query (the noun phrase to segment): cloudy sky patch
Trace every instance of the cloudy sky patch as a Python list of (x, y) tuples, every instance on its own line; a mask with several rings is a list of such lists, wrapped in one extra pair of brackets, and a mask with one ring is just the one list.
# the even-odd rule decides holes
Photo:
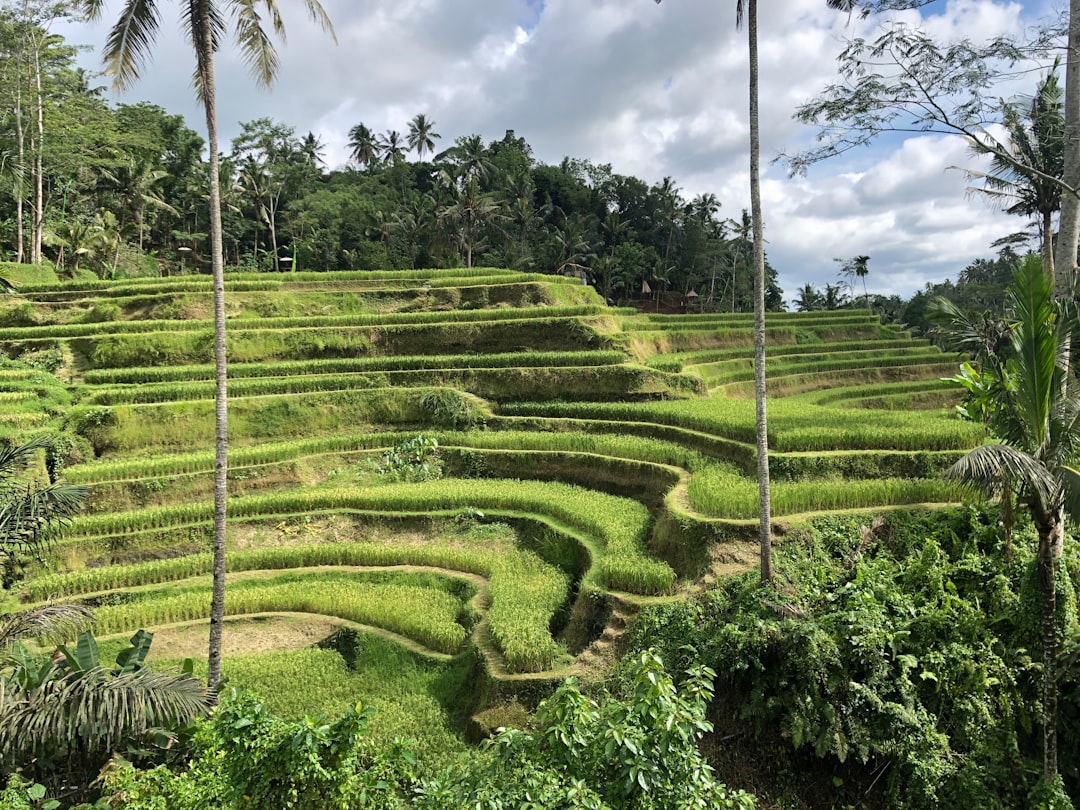
[[(337, 32), (337, 46), (292, 3), (282, 3), (289, 43), (280, 46), (281, 72), (272, 91), (258, 90), (233, 49), (225, 49), (218, 60), (219, 122), (224, 150), (242, 122), (267, 116), (321, 137), (331, 167), (348, 161), (348, 129), (361, 122), (378, 132), (394, 129), (406, 134), (409, 120), (419, 112), (434, 120), (444, 149), (457, 137), (477, 133), (490, 142), (511, 128), (532, 145), (536, 159), (556, 164), (565, 156), (590, 159), (655, 184), (670, 175), (687, 198), (702, 192), (715, 192), (722, 202), (721, 215), (737, 219), (749, 204), (746, 30), (736, 30), (734, 5), (694, 0), (480, 0), (322, 0)], [(765, 170), (764, 213), (769, 257), (789, 301), (805, 282), (821, 286), (838, 281), (834, 258), (870, 255), (870, 291), (909, 295), (929, 282), (953, 277), (973, 259), (992, 255), (989, 242), (1026, 225), (967, 194), (968, 179), (950, 166), (977, 166), (961, 139), (947, 136), (890, 137), (877, 146), (813, 167), (806, 177), (789, 178), (783, 165), (767, 164), (778, 153), (808, 147), (814, 134), (790, 118), (794, 109), (836, 79), (836, 57), (850, 36), (873, 36), (879, 22), (829, 11), (822, 0), (777, 0), (760, 13), (762, 155)], [(190, 86), (192, 54), (180, 32), (176, 4), (161, 1), (163, 30), (143, 77), (120, 101), (148, 100), (185, 117), (192, 129), (205, 129)], [(951, 0), (898, 16), (941, 39), (965, 36), (977, 39), (1021, 31), (1034, 20), (1019, 3), (984, 0)], [(70, 42), (100, 48), (121, 3), (107, 3), (103, 22), (56, 26)], [(99, 49), (81, 56), (87, 69), (100, 68)], [(1031, 91), (1038, 76), (1019, 82), (1008, 93)]]

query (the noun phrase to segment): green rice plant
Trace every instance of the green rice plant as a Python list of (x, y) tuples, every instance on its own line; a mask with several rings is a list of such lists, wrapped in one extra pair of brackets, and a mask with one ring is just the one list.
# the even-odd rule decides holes
[[(608, 313), (607, 308), (600, 305), (494, 309), (458, 310), (430, 312), (312, 316), (294, 317), (234, 319), (232, 325), (233, 332), (249, 329), (272, 330), (317, 329), (345, 327), (436, 324), (523, 320), (533, 317), (550, 318), (574, 318)], [(0, 328), (0, 340), (27, 340), (37, 338), (66, 338), (143, 333), (189, 331), (203, 331), (209, 328), (209, 322), (193, 320), (170, 321), (109, 321), (97, 323), (53, 324), (44, 326)]]
[[(482, 353), (505, 350), (507, 346), (527, 345), (536, 351), (563, 351), (568, 349), (607, 348), (609, 342), (580, 319), (551, 317), (541, 312), (535, 317), (512, 319), (333, 327), (280, 329), (232, 328), (227, 335), (227, 351), (230, 362), (245, 363), (371, 355), (387, 356), (398, 355)], [(93, 368), (119, 368), (206, 363), (211, 356), (212, 332), (206, 325), (195, 331), (164, 331), (135, 334), (113, 334), (71, 339), (71, 346), (87, 358)]]
[[(364, 704), (378, 708), (368, 725), (367, 740), (376, 749), (388, 749), (402, 739), (410, 739), (410, 749), (417, 759), (418, 776), (433, 776), (467, 751), (459, 726), (459, 708), (474, 698), (473, 658), (465, 656), (449, 661), (434, 660), (373, 633), (359, 632), (352, 635), (359, 652), (347, 659), (335, 649), (278, 650), (224, 658), (223, 675), (229, 684), (249, 689), (259, 696), (273, 714), (295, 722), (316, 716), (337, 717), (362, 697)], [(196, 674), (204, 676), (197, 663)]]
[[(814, 406), (803, 399), (776, 398), (769, 402), (769, 449), (781, 452), (876, 449), (911, 450), (946, 450), (969, 449), (982, 441), (982, 427), (958, 419), (947, 411), (910, 413), (886, 411), (867, 411), (856, 415), (849, 409)], [(516, 403), (500, 406), (500, 412), (515, 415), (582, 418), (668, 425), (702, 431), (748, 444), (755, 442), (754, 401), (713, 396), (708, 399), (633, 403)]]
[[(333, 489), (288, 491), (230, 499), (229, 518), (236, 519), (342, 510), (371, 510), (400, 513), (476, 510), (546, 516), (565, 527), (577, 530), (595, 544), (595, 568), (590, 573), (598, 585), (642, 594), (667, 592), (674, 586), (674, 573), (668, 565), (647, 556), (643, 547), (650, 518), (646, 507), (634, 501), (553, 482), (526, 481), (443, 479), (422, 484), (389, 484), (375, 488)], [(201, 502), (123, 512), (81, 516), (73, 520), (66, 534), (69, 539), (99, 535), (115, 536), (204, 524), (210, 519), (210, 504)]]
[[(766, 362), (766, 373), (768, 381), (775, 390), (777, 381), (788, 376), (812, 374), (845, 370), (860, 372), (867, 370), (871, 373), (888, 368), (917, 368), (920, 364), (938, 368), (945, 362), (956, 362), (935, 348), (930, 350), (913, 351), (897, 350), (873, 351), (775, 358)], [(751, 359), (695, 365), (692, 369), (702, 376), (711, 387), (718, 387), (729, 383), (753, 380), (753, 363)]]
[[(929, 340), (917, 340), (909, 338), (900, 339), (854, 340), (813, 344), (785, 344), (769, 347), (767, 362), (773, 358), (827, 352), (857, 351), (870, 349), (877, 350), (886, 350), (912, 348), (925, 348), (931, 345)], [(712, 349), (657, 355), (645, 362), (648, 366), (671, 372), (676, 372), (695, 365), (747, 358), (747, 351), (742, 348), (730, 348), (726, 349)]]
[(929, 380), (917, 380), (880, 384), (850, 385), (798, 395), (795, 397), (804, 397), (813, 404), (825, 406), (832, 405), (846, 405), (850, 402), (868, 398), (903, 394), (950, 391), (958, 398), (956, 386), (947, 380), (941, 378)]
[[(551, 390), (558, 390), (563, 399), (600, 399), (657, 396), (674, 392), (704, 393), (704, 387), (696, 378), (679, 376), (631, 365), (598, 366), (590, 365), (584, 367), (564, 366), (490, 369), (484, 368), (364, 372), (349, 374), (311, 374), (289, 377), (260, 377), (228, 381), (229, 396), (233, 398), (371, 388), (444, 386), (464, 390), (490, 400), (546, 398)], [(162, 383), (90, 390), (84, 398), (84, 403), (100, 405), (156, 403), (214, 398), (214, 382)]]
[[(313, 284), (321, 288), (335, 282), (346, 282), (361, 286), (389, 281), (401, 281), (406, 282), (448, 280), (475, 280), (493, 277), (511, 277), (526, 280), (540, 280), (555, 283), (563, 282), (572, 283), (572, 280), (539, 274), (518, 273), (498, 268), (451, 268), (443, 269), (368, 271), (327, 271), (290, 273), (286, 276), (268, 278), (265, 274), (228, 271), (225, 277), (226, 288), (243, 284), (256, 284), (268, 289)], [(187, 276), (167, 279), (148, 277), (117, 280), (89, 280), (37, 283), (19, 287), (22, 294), (52, 291), (69, 291), (98, 292), (118, 289), (155, 290), (178, 287), (210, 289), (213, 281), (207, 276)]]
[[(434, 588), (364, 581), (360, 578), (332, 577), (322, 573), (297, 578), (293, 581), (232, 581), (226, 589), (225, 613), (230, 616), (272, 612), (297, 612), (336, 617), (389, 630), (412, 639), (434, 650), (449, 654), (456, 653), (465, 641), (467, 631), (457, 620), (463, 609), (463, 602), (451, 594)], [(209, 618), (209, 583), (202, 586), (170, 595), (151, 592), (123, 604), (98, 607), (94, 615), (94, 630), (101, 635)]]
[(562, 650), (551, 637), (549, 628), (553, 616), (566, 601), (569, 582), (565, 574), (529, 552), (495, 557), (489, 586), (490, 606), (489, 615), (492, 637), (506, 659), (508, 670), (512, 672), (539, 672), (550, 668)]
[[(916, 365), (884, 365), (873, 367), (852, 368), (842, 371), (825, 371), (774, 376), (768, 383), (771, 392), (777, 399), (811, 391), (834, 387), (839, 384), (861, 381), (867, 383), (890, 381), (903, 381), (938, 379), (954, 370), (956, 366), (954, 362), (926, 362)], [(718, 386), (714, 390), (728, 397), (753, 397), (753, 382), (747, 381)]]
[[(439, 431), (429, 433), (443, 448), (536, 450), (597, 454), (626, 459), (636, 459), (692, 470), (706, 462), (702, 453), (674, 442), (642, 436), (561, 431), (534, 432), (506, 430), (471, 432)], [(268, 443), (229, 449), (229, 465), (232, 470), (316, 456), (371, 451), (384, 451), (414, 436), (413, 432), (390, 432), (334, 435), (313, 439)], [(213, 471), (214, 456), (211, 450), (193, 453), (175, 453), (138, 458), (102, 459), (65, 468), (65, 477), (72, 483), (93, 484), (141, 479), (163, 479), (176, 476), (208, 473)]]
[[(782, 311), (765, 313), (766, 324), (778, 322), (814, 323), (822, 321), (861, 322), (876, 322), (880, 318), (866, 310), (820, 310), (807, 312), (792, 312)], [(640, 317), (647, 320), (662, 323), (702, 322), (735, 323), (754, 323), (754, 312), (726, 312), (683, 314), (642, 313)]]
[[(379, 388), (375, 389), (320, 392), (307, 394), (241, 398), (229, 404), (229, 438), (238, 444), (284, 437), (315, 436), (354, 431), (365, 426), (401, 426), (413, 429), (432, 425), (433, 415), (424, 398), (436, 389), (421, 388), (406, 389)], [(88, 439), (100, 455), (152, 449), (187, 449), (192, 447), (193, 437), (213, 436), (213, 401), (202, 400), (145, 405), (121, 405), (104, 408), (76, 407), (69, 412), (68, 421), (74, 430)], [(466, 393), (454, 392), (462, 411), (474, 423), (483, 417), (484, 404)]]
[[(389, 544), (348, 542), (229, 551), (226, 559), (229, 573), (335, 566), (433, 566), (489, 578), (489, 618), (492, 635), (512, 672), (531, 672), (549, 668), (560, 651), (548, 630), (554, 614), (567, 601), (568, 576), (530, 552), (512, 548), (501, 552), (440, 542), (420, 544)], [(97, 568), (36, 577), (21, 593), (25, 601), (35, 602), (166, 583), (210, 574), (212, 565), (211, 554), (197, 554), (169, 559)]]
[[(885, 478), (887, 479), (778, 481), (771, 488), (772, 510), (776, 516), (845, 509), (857, 509), (923, 503), (954, 503), (961, 500), (960, 489), (939, 478), (929, 479)], [(758, 491), (757, 482), (723, 466), (717, 465), (698, 471), (691, 479), (688, 491), (691, 506), (701, 514), (711, 517), (730, 519), (754, 519), (758, 509)]]
[[(541, 352), (519, 352), (479, 355), (360, 357), (269, 363), (234, 363), (229, 366), (230, 382), (241, 378), (311, 374), (327, 374), (394, 370), (491, 368), (550, 366), (595, 366), (612, 365), (624, 362), (627, 358), (622, 352), (610, 350)], [(206, 364), (190, 366), (99, 369), (88, 371), (83, 378), (87, 384), (139, 384), (213, 379), (214, 366)]]

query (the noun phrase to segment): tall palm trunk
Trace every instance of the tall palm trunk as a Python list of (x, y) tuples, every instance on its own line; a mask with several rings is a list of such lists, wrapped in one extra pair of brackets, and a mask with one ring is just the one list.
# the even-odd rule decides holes
[[(1066, 186), (1075, 190), (1080, 189), (1080, 0), (1070, 0), (1065, 79), (1064, 108), (1064, 148), (1063, 181)], [(1080, 238), (1080, 198), (1075, 192), (1063, 192), (1059, 222), (1059, 237), (1055, 252), (1055, 283), (1054, 292), (1055, 298), (1062, 299), (1070, 293), (1076, 267), (1078, 238)]]
[(750, 172), (751, 214), (753, 222), (753, 247), (755, 282), (755, 303), (754, 348), (757, 468), (759, 491), (760, 576), (764, 582), (772, 579), (771, 538), (771, 508), (766, 409), (764, 296), (765, 279), (764, 242), (761, 206), (760, 171), (760, 144), (758, 94), (757, 0), (747, 0), (747, 22), (749, 41), (749, 60)]
[(1053, 245), (1052, 213), (1048, 211), (1042, 212), (1042, 220), (1041, 231), (1042, 247), (1041, 254), (1045, 270), (1056, 279), (1054, 250)]
[(225, 548), (227, 457), (227, 411), (224, 282), (219, 158), (216, 119), (216, 91), (214, 78), (212, 29), (208, 3), (201, 3), (201, 34), (199, 62), (203, 82), (202, 89), (208, 136), (210, 221), (213, 283), (215, 382), (215, 457), (212, 588), (208, 658), (208, 686), (215, 690), (221, 678), (221, 645), (225, 592)]
[(1042, 596), (1042, 608), (1041, 627), (1043, 639), (1043, 685), (1042, 696), (1044, 751), (1044, 782), (1051, 783), (1058, 775), (1058, 748), (1057, 744), (1058, 702), (1057, 670), (1058, 640), (1056, 577), (1056, 550), (1063, 541), (1063, 516), (1059, 512), (1046, 521), (1038, 521), (1038, 547), (1037, 560), (1039, 585)]
[(33, 162), (34, 200), (32, 211), (33, 216), (31, 246), (31, 263), (38, 264), (42, 261), (42, 251), (44, 219), (43, 167), (44, 133), (43, 111), (44, 107), (42, 84), (41, 61), (44, 43), (37, 40), (33, 54), (34, 58), (34, 75), (36, 96), (35, 100), (36, 114), (36, 135), (34, 139)]

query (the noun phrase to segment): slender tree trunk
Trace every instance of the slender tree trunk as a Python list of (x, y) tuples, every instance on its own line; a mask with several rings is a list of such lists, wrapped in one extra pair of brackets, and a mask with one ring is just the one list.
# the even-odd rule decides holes
[[(1066, 186), (1080, 193), (1080, 0), (1070, 0), (1065, 79), (1064, 126), (1064, 162), (1062, 179)], [(1076, 269), (1078, 239), (1080, 239), (1080, 196), (1076, 193), (1066, 192), (1062, 194), (1058, 241), (1054, 255), (1054, 297), (1059, 300), (1070, 294)]]
[(759, 491), (760, 574), (762, 581), (770, 581), (773, 573), (771, 551), (771, 508), (767, 428), (765, 364), (765, 270), (763, 225), (761, 207), (760, 168), (760, 147), (758, 90), (757, 0), (747, 0), (747, 22), (749, 41), (750, 178), (755, 284), (755, 305), (754, 346), (757, 468)]
[(24, 179), (25, 175), (26, 155), (25, 134), (23, 120), (22, 91), (22, 54), (16, 60), (16, 84), (15, 115), (18, 161), (15, 171), (16, 225), (17, 230), (16, 243), (16, 262), (21, 263), (25, 262), (25, 225), (24, 218), (25, 196)]
[(215, 455), (212, 590), (208, 655), (208, 685), (213, 691), (219, 683), (221, 676), (221, 644), (225, 594), (226, 484), (227, 480), (227, 412), (224, 271), (220, 187), (220, 171), (216, 119), (216, 93), (213, 64), (212, 27), (207, 3), (201, 3), (201, 52), (199, 60), (203, 78), (203, 99), (207, 124), (209, 164), (210, 227), (213, 283), (215, 382)]
[(1058, 749), (1057, 742), (1058, 708), (1057, 660), (1058, 650), (1057, 602), (1055, 569), (1057, 556), (1054, 551), (1063, 543), (1063, 526), (1062, 517), (1059, 513), (1048, 525), (1039, 527), (1038, 561), (1038, 579), (1042, 596), (1043, 671), (1043, 690), (1042, 699), (1044, 742), (1044, 782), (1049, 785), (1058, 775)]
[(272, 251), (272, 265), (274, 272), (280, 272), (280, 259), (278, 253), (279, 250), (276, 235), (276, 214), (274, 208), (274, 201), (271, 196), (267, 210), (268, 216), (268, 227)]
[(1045, 271), (1055, 278), (1055, 286), (1057, 286), (1057, 279), (1055, 271), (1055, 261), (1053, 243), (1052, 212), (1044, 212), (1042, 215), (1042, 258)]
[(44, 138), (42, 81), (41, 72), (41, 52), (44, 47), (44, 42), (38, 42), (34, 50), (34, 65), (36, 120), (36, 145), (33, 152), (34, 203), (32, 209), (33, 217), (31, 247), (31, 263), (38, 264), (42, 259), (42, 237), (44, 217), (43, 172), (43, 142)]

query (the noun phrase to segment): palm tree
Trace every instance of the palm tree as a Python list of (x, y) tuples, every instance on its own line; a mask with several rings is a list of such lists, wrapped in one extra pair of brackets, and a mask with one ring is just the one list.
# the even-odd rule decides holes
[(35, 461), (40, 451), (49, 451), (52, 442), (46, 437), (38, 436), (21, 445), (6, 446), (0, 449), (0, 565), (3, 569), (6, 587), (18, 567), (22, 556), (40, 555), (47, 546), (54, 532), (79, 510), (90, 489), (84, 486), (55, 483), (42, 487), (34, 487), (23, 474)]
[[(227, 463), (226, 352), (220, 178), (214, 57), (226, 27), (226, 10), (232, 15), (237, 43), (259, 84), (271, 85), (278, 68), (277, 55), (254, 0), (189, 0), (180, 3), (183, 27), (195, 54), (194, 86), (206, 116), (209, 176), (211, 252), (214, 292), (214, 344), (216, 385), (213, 586), (208, 657), (208, 684), (214, 689), (220, 680), (221, 629), (224, 609), (224, 564)], [(103, 57), (116, 89), (125, 89), (137, 79), (146, 58), (150, 56), (161, 18), (158, 0), (126, 0), (120, 16), (108, 35)], [(318, 0), (302, 0), (313, 20), (333, 35), (332, 25)], [(105, 0), (74, 0), (75, 8), (84, 11), (90, 20), (99, 19)], [(263, 0), (275, 34), (282, 36), (285, 29), (275, 0)]]
[[(73, 649), (61, 644), (45, 664), (15, 640), (0, 647), (0, 751), (5, 771), (17, 769), (51, 783), (68, 798), (77, 798), (84, 793), (112, 754), (135, 743), (144, 748), (152, 737), (164, 736), (166, 748), (174, 739), (173, 730), (208, 712), (212, 704), (210, 691), (191, 674), (154, 671), (142, 668), (153, 635), (140, 630), (131, 638), (130, 646), (117, 655), (115, 667), (103, 665), (95, 638), (84, 629)], [(55, 637), (85, 624), (90, 619), (87, 609), (55, 604), (10, 618), (0, 616), (0, 631), (12, 626), (16, 634), (26, 635), (45, 630)]]
[[(1009, 332), (1003, 356), (988, 354), (981, 368), (980, 391), (974, 391), (991, 434), (1001, 442), (983, 445), (968, 453), (947, 471), (947, 476), (973, 489), (1006, 499), (1017, 493), (1030, 513), (1038, 535), (1037, 568), (1042, 601), (1044, 781), (1049, 784), (1057, 777), (1057, 670), (1058, 640), (1056, 568), (1063, 549), (1066, 516), (1080, 519), (1080, 472), (1073, 467), (1080, 449), (1080, 396), (1064, 362), (1070, 334), (1076, 326), (1053, 298), (1054, 278), (1044, 270), (1038, 258), (1030, 256), (1018, 262), (1007, 298)], [(973, 332), (967, 328), (962, 335), (966, 338)]]
[(482, 184), (486, 184), (491, 178), (495, 171), (495, 167), (491, 160), (480, 135), (460, 136), (453, 145), (435, 157), (437, 159), (450, 158), (457, 163), (457, 174), (463, 184), (467, 178), (474, 177)]
[(487, 231), (497, 226), (499, 220), (503, 217), (500, 204), (492, 195), (481, 193), (476, 177), (470, 177), (460, 190), (444, 172), (443, 180), (447, 183), (455, 198), (453, 203), (443, 208), (439, 216), (439, 222), (456, 238), (459, 248), (464, 254), (467, 267), (471, 269), (474, 255), (488, 247), (485, 239)]
[(418, 158), (423, 161), (424, 152), (434, 153), (435, 145), (434, 140), (442, 137), (437, 133), (433, 132), (434, 122), (421, 113), (416, 115), (410, 122), (407, 143), (410, 149), (416, 151)]
[[(1051, 70), (1039, 85), (1026, 111), (1018, 105), (1008, 105), (1004, 107), (1003, 125), (1007, 133), (1007, 144), (985, 145), (976, 141), (972, 146), (972, 153), (992, 155), (990, 170), (986, 172), (967, 171), (968, 177), (983, 180), (983, 188), (975, 189), (1001, 205), (1006, 213), (1037, 218), (1039, 223), (1042, 261), (1048, 272), (1054, 273), (1053, 216), (1060, 208), (1062, 199), (1061, 178), (1064, 171), (1065, 150), (1062, 95), (1055, 70)], [(1006, 160), (1003, 151), (1013, 156), (1014, 160)]]
[(395, 130), (389, 130), (385, 135), (380, 137), (376, 144), (380, 155), (383, 161), (393, 164), (396, 164), (404, 155), (405, 147), (400, 133)]
[(798, 291), (795, 303), (797, 311), (802, 312), (814, 311), (822, 308), (822, 294), (808, 282)]
[[(763, 225), (761, 211), (759, 100), (758, 86), (759, 82), (757, 20), (757, 0), (736, 0), (736, 26), (741, 26), (745, 7), (749, 45), (750, 186), (753, 230), (755, 281), (754, 306), (755, 390), (757, 474), (759, 485), (759, 534), (761, 579), (768, 582), (772, 577), (771, 538), (771, 504), (768, 457), (766, 392), (765, 381), (765, 326), (764, 322), (766, 277)], [(851, 12), (856, 4), (855, 0), (825, 0), (829, 8)]]
[(357, 164), (363, 167), (371, 166), (378, 161), (379, 153), (376, 137), (372, 131), (365, 125), (361, 123), (353, 127), (349, 132), (349, 139), (350, 155)]

